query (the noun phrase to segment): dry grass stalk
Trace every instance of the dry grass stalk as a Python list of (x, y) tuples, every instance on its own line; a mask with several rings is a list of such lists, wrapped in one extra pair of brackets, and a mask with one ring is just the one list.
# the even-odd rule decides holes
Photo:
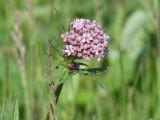
[(22, 41), (23, 37), (23, 35), (21, 29), (21, 23), (20, 12), (18, 11), (17, 10), (14, 17), (15, 23), (14, 30), (11, 34), (12, 39), (15, 43), (16, 45), (16, 49), (17, 63), (19, 67), (21, 78), (23, 87), (27, 86), (26, 85), (26, 81), (25, 70), (25, 65), (24, 61), (25, 57), (26, 48)]

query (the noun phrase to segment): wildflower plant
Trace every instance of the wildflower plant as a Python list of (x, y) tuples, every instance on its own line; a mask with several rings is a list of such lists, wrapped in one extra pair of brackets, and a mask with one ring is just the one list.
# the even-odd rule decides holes
[[(83, 19), (76, 19), (72, 20), (70, 23), (68, 31), (64, 31), (61, 35), (62, 43), (63, 43), (63, 47), (60, 51), (56, 49), (58, 48), (52, 44), (50, 44), (53, 49), (54, 53), (57, 51), (59, 56), (58, 65), (57, 63), (54, 70), (59, 71), (60, 75), (58, 78), (58, 82), (56, 86), (54, 81), (50, 81), (49, 87), (50, 85), (51, 89), (52, 93), (53, 91), (53, 99), (52, 103), (55, 104), (50, 106), (50, 111), (53, 111), (48, 113), (48, 117), (51, 118), (51, 117), (50, 113), (54, 113), (54, 112), (53, 108), (58, 101), (59, 96), (65, 80), (72, 76), (76, 74), (83, 75), (95, 75), (104, 71), (108, 68), (107, 67), (99, 68), (90, 68), (87, 64), (83, 62), (84, 60), (88, 61), (94, 58), (95, 58), (99, 61), (107, 54), (108, 50), (108, 43), (109, 37), (102, 29), (101, 25), (98, 24), (95, 20)], [(52, 58), (51, 59), (52, 53), (52, 49), (48, 49), (50, 50), (48, 54), (49, 63), (51, 62)], [(51, 69), (47, 70), (51, 73)], [(62, 79), (61, 75), (62, 76), (64, 77)], [(49, 66), (51, 66), (50, 63)]]
[(92, 21), (88, 19), (76, 19), (70, 22), (69, 31), (66, 32), (61, 34), (61, 37), (64, 43), (63, 56), (67, 64), (67, 67), (70, 72), (77, 71), (77, 74), (79, 71), (84, 72), (84, 75), (92, 74), (96, 72), (100, 72), (106, 69), (104, 68), (97, 68), (91, 69), (92, 68), (85, 69), (81, 69), (81, 66), (85, 66), (87, 67), (89, 66), (84, 63), (74, 62), (78, 59), (90, 60), (93, 58), (97, 58), (98, 61), (103, 58), (108, 51), (108, 43), (109, 37), (102, 29), (101, 25), (100, 25), (94, 20)]
[(99, 61), (105, 55), (107, 48), (109, 36), (105, 34), (102, 30), (101, 26), (98, 24), (97, 24), (95, 20), (91, 21), (87, 19), (74, 19), (70, 24), (70, 30), (67, 32), (61, 35), (61, 39), (62, 38), (65, 45), (65, 47), (63, 51), (64, 57), (70, 57), (70, 56), (78, 58), (82, 58), (88, 60), (89, 60), (94, 57), (96, 57)]

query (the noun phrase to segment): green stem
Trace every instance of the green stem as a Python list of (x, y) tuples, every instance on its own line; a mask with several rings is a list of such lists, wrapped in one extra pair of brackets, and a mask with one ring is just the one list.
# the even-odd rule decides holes
[(122, 98), (121, 96), (122, 100), (122, 108), (123, 106), (122, 110), (124, 114), (124, 120), (127, 120), (127, 111), (126, 107), (127, 109), (126, 102), (127, 102), (125, 96), (126, 98), (126, 91), (125, 86), (126, 88), (125, 83), (124, 76), (124, 72), (123, 59), (123, 52), (120, 48), (120, 64), (121, 74), (122, 88), (122, 92), (121, 90), (122, 94)]
[(153, 0), (153, 4), (155, 17), (155, 25), (156, 29), (157, 43), (157, 52), (158, 54), (156, 55), (160, 56), (160, 33), (159, 35), (160, 31), (160, 13), (159, 0)]

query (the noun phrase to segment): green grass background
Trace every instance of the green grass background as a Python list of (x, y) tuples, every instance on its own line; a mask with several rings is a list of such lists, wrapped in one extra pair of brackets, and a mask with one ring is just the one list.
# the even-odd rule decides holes
[[(48, 39), (59, 49), (62, 46), (60, 37), (62, 24), (67, 28), (69, 24), (69, 21), (75, 18), (82, 18), (95, 19), (102, 25), (104, 30), (109, 34), (110, 38), (109, 44), (110, 52), (104, 59), (99, 62), (94, 60), (87, 63), (90, 67), (101, 66), (108, 66), (109, 70), (97, 76), (74, 76), (72, 79), (66, 80), (56, 109), (56, 116), (61, 120), (160, 120), (160, 54), (159, 50), (160, 44), (160, 4), (159, 0), (0, 0), (0, 120), (45, 120), (47, 112), (47, 107), (50, 96), (45, 79), (45, 74), (47, 70), (48, 61), (47, 60), (47, 55)], [(17, 63), (18, 59), (16, 54), (17, 46), (11, 37), (11, 33), (14, 32), (16, 24), (14, 19), (16, 11), (19, 11), (21, 25), (19, 30), (23, 34), (22, 39), (22, 43), (26, 46), (26, 51), (23, 64), (26, 83), (25, 88), (22, 83), (22, 74)], [(54, 71), (52, 76), (64, 77), (64, 75), (59, 75), (60, 71), (52, 70)], [(54, 58), (53, 65), (57, 64), (58, 60)], [(105, 88), (103, 89), (96, 81), (99, 81)], [(59, 13), (55, 12), (55, 7)], [(62, 23), (59, 18), (60, 14)], [(55, 50), (52, 55), (56, 54)]]

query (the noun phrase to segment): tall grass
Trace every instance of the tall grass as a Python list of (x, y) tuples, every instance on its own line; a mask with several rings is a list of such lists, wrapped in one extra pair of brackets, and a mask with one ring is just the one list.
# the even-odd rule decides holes
[[(160, 2), (157, 0), (133, 0), (135, 1), (125, 0), (118, 1), (114, 0), (64, 0), (66, 1), (58, 0), (0, 0), (0, 119), (5, 120), (26, 120), (43, 120), (46, 118), (48, 106), (48, 101), (51, 97), (45, 79), (45, 75), (47, 71), (47, 55), (48, 41), (51, 41), (59, 50), (62, 46), (60, 36), (62, 29), (62, 23), (66, 29), (70, 20), (77, 17), (79, 18), (83, 17), (84, 18), (95, 19), (103, 25), (104, 30), (108, 32), (111, 37), (109, 44), (110, 46), (110, 53), (101, 62), (91, 61), (87, 63), (91, 66), (108, 66), (110, 67), (108, 71), (98, 76), (91, 77), (87, 76), (73, 76), (71, 80), (66, 80), (56, 109), (56, 116), (58, 119), (69, 120), (88, 120), (92, 119), (101, 120), (147, 120), (151, 119), (156, 120), (160, 119), (160, 61), (160, 18), (160, 10)], [(14, 20), (16, 11), (19, 11), (21, 25), (19, 29), (22, 35), (21, 42), (21, 45), (26, 47), (24, 57), (20, 56), (22, 51), (13, 38), (12, 33), (15, 32), (15, 28), (16, 24)], [(64, 77), (61, 71), (54, 70), (54, 66), (60, 62), (56, 58), (56, 51), (53, 51), (53, 72), (50, 79), (54, 80), (55, 76)], [(63, 22), (60, 22), (55, 9), (56, 8), (61, 17)], [(96, 81), (99, 81), (104, 87), (104, 89), (99, 86)], [(22, 60), (20, 66), (18, 60)], [(25, 80), (25, 88), (22, 82)]]

